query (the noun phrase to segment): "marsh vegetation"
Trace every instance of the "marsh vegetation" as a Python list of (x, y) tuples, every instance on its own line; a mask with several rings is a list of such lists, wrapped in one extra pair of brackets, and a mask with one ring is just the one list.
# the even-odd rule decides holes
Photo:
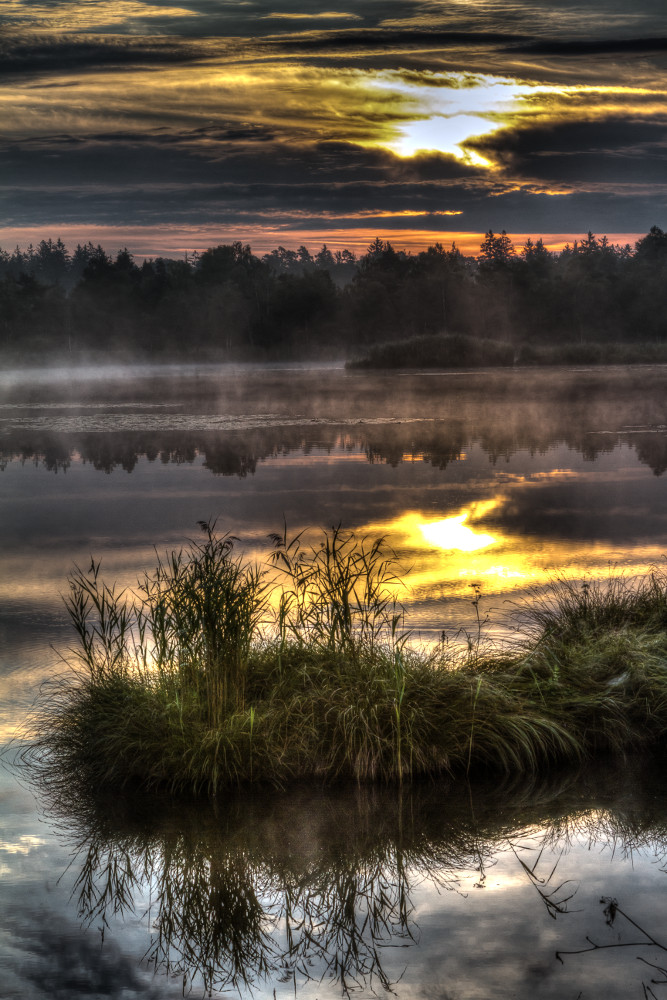
[(485, 638), (479, 590), (473, 588), (474, 628), (453, 641), (445, 632), (436, 647), (421, 648), (410, 640), (399, 601), (401, 585), (393, 555), (382, 539), (359, 538), (339, 527), (325, 532), (313, 546), (285, 532), (273, 536), (272, 573), (236, 555), (233, 538), (202, 522), (203, 539), (158, 561), (130, 595), (103, 581), (98, 563), (72, 573), (66, 605), (77, 636), (77, 671), (52, 685), (30, 751), (33, 761), (95, 787), (142, 787), (213, 796), (232, 786), (265, 783), (281, 786), (296, 779), (402, 782), (423, 774), (468, 774), (488, 770), (532, 775), (556, 762), (661, 748), (667, 728), (667, 574), (658, 568), (638, 581), (617, 576), (578, 584), (558, 579), (520, 614), (513, 642), (498, 646)]
[(566, 365), (572, 364), (595, 365), (667, 364), (667, 343), (662, 341), (642, 342), (566, 341), (559, 343), (524, 342), (516, 345), (511, 341), (460, 335), (421, 336), (373, 345), (363, 354), (347, 362), (347, 367), (363, 369), (476, 368), (517, 365), (521, 366)]

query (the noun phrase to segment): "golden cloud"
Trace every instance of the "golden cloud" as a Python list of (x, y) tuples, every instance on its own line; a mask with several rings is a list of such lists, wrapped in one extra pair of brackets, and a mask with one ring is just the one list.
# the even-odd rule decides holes
[[(212, 41), (196, 61), (182, 65), (89, 69), (83, 81), (79, 74), (62, 72), (57, 80), (9, 80), (0, 95), (5, 132), (13, 138), (53, 132), (55, 122), (59, 132), (82, 136), (92, 132), (169, 130), (180, 132), (217, 124), (264, 127), (292, 146), (308, 146), (330, 139), (385, 150), (405, 160), (426, 153), (444, 154), (491, 173), (504, 169), (501, 160), (484, 146), (484, 140), (504, 130), (514, 131), (552, 123), (587, 122), (630, 113), (648, 118), (667, 113), (666, 90), (639, 86), (549, 85), (480, 73), (447, 73), (367, 69), (254, 57), (248, 48), (232, 59)], [(128, 1), (117, 5), (87, 4), (85, 18), (93, 18), (90, 6), (99, 12), (115, 9), (118, 18), (132, 16), (140, 7), (143, 17), (164, 10)], [(198, 141), (203, 145), (224, 141), (201, 136)], [(170, 8), (170, 15), (189, 13), (185, 8)], [(58, 6), (58, 16), (66, 21), (69, 15)], [(79, 5), (71, 5), (74, 19)]]
[(302, 12), (287, 13), (285, 12), (273, 12), (267, 15), (263, 15), (259, 20), (331, 20), (336, 19), (357, 20), (361, 20), (359, 15), (348, 12), (343, 12), (329, 11), (316, 13)]
[(77, 33), (94, 31), (102, 27), (126, 27), (134, 21), (144, 21), (159, 18), (163, 20), (171, 18), (195, 17), (199, 14), (191, 8), (152, 5), (134, 0), (86, 0), (86, 3), (64, 2), (53, 5), (40, 2), (27, 4), (21, 0), (7, 0), (3, 6), (3, 17), (6, 23), (36, 32)]

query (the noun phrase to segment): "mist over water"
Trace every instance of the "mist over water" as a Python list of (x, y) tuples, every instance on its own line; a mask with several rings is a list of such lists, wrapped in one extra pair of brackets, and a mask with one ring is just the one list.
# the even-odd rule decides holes
[[(370, 536), (386, 535), (405, 574), (406, 621), (417, 641), (430, 641), (472, 619), (471, 584), (479, 583), (490, 626), (558, 571), (577, 578), (607, 574), (610, 564), (628, 573), (643, 572), (667, 552), (667, 368), (364, 374), (335, 367), (192, 366), (3, 372), (0, 378), (0, 445), (3, 571), (0, 583), (0, 730), (4, 741), (22, 727), (42, 682), (61, 670), (71, 638), (60, 600), (72, 565), (101, 557), (104, 577), (130, 587), (163, 551), (180, 547), (197, 532), (196, 521), (215, 517), (251, 559), (266, 559), (269, 531), (311, 531), (337, 524)], [(391, 913), (396, 940), (382, 945), (389, 976), (400, 996), (596, 996), (640, 996), (649, 976), (630, 948), (555, 961), (556, 948), (585, 948), (585, 934), (612, 937), (598, 898), (615, 895), (656, 934), (662, 923), (663, 820), (629, 824), (660, 792), (652, 776), (643, 791), (611, 774), (609, 796), (603, 802), (589, 782), (569, 797), (551, 790), (559, 826), (530, 790), (498, 798), (478, 793), (473, 818), (443, 787), (411, 804), (409, 933)], [(190, 916), (214, 912), (210, 892), (215, 863), (240, 873), (237, 849), (261, 825), (244, 885), (277, 921), (289, 887), (312, 861), (317, 880), (304, 891), (321, 917), (343, 872), (334, 866), (316, 874), (322, 851), (339, 850), (351, 870), (396, 881), (397, 860), (404, 845), (395, 829), (374, 840), (379, 820), (374, 806), (333, 799), (285, 815), (278, 799), (271, 799), (272, 830), (265, 826), (265, 801), (231, 822), (228, 813), (168, 815), (150, 828), (133, 829), (131, 817), (81, 815), (81, 803), (34, 803), (31, 793), (1, 772), (0, 870), (8, 888), (1, 903), (0, 935), (10, 968), (10, 996), (179, 996), (182, 986), (167, 976), (164, 955), (158, 955), (156, 980), (141, 959), (153, 939), (157, 909), (146, 910), (153, 885), (165, 885), (164, 851), (179, 843), (185, 872), (195, 863), (204, 897), (190, 897)], [(59, 884), (73, 845), (73, 829), (89, 844), (102, 844), (109, 857), (130, 837), (132, 864), (140, 863), (134, 909), (106, 907), (109, 926), (101, 953), (98, 928), (69, 896), (77, 867)], [(542, 841), (559, 861), (558, 878), (573, 878), (579, 887), (570, 915), (552, 913), (508, 844), (520, 840), (538, 857)], [(188, 973), (200, 995), (208, 973), (196, 967), (197, 936), (169, 942), (178, 974)], [(307, 816), (319, 807), (329, 816), (353, 816), (339, 846), (326, 845), (326, 829), (311, 830)], [(297, 977), (300, 996), (340, 995), (340, 980), (326, 974), (322, 985)], [(434, 847), (437, 878), (459, 880), (445, 889), (417, 874)], [(294, 990), (275, 973), (257, 987), (260, 997)], [(444, 842), (451, 860), (462, 837), (467, 845), (454, 874), (442, 863)], [(450, 810), (464, 816), (459, 834), (443, 833), (443, 816)], [(357, 868), (364, 837), (379, 869)], [(469, 830), (487, 808), (493, 830)], [(310, 972), (316, 980), (327, 969), (321, 949)], [(493, 864), (483, 880), (473, 845)], [(362, 996), (373, 984), (357, 969)], [(398, 823), (395, 804), (380, 807)]]
[(62, 370), (48, 383), (43, 373), (6, 373), (0, 404), (0, 460), (6, 508), (4, 550), (12, 570), (11, 601), (29, 594), (30, 607), (56, 606), (71, 562), (103, 557), (105, 569), (127, 583), (153, 564), (152, 548), (180, 547), (202, 519), (217, 518), (220, 529), (233, 531), (250, 556), (265, 558), (268, 534), (284, 524), (293, 532), (339, 524), (367, 535), (384, 535), (396, 551), (409, 591), (405, 594), (410, 624), (431, 635), (462, 614), (471, 582), (481, 582), (484, 600), (493, 602), (544, 582), (554, 571), (576, 576), (606, 573), (610, 563), (638, 572), (661, 558), (667, 544), (663, 473), (667, 466), (667, 413), (664, 368), (363, 374), (332, 368), (209, 366), (112, 368), (104, 381), (90, 378), (88, 369)]

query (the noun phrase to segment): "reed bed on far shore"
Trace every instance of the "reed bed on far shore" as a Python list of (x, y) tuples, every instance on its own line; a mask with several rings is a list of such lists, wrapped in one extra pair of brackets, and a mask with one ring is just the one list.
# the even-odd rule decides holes
[(230, 787), (262, 782), (281, 787), (296, 779), (401, 782), (429, 773), (468, 774), (482, 770), (533, 774), (567, 760), (660, 749), (667, 733), (667, 574), (657, 569), (641, 580), (618, 577), (581, 584), (558, 579), (522, 616), (513, 645), (494, 651), (477, 636), (461, 646), (443, 644), (428, 650), (411, 647), (395, 597), (400, 584), (393, 555), (382, 539), (372, 541), (335, 527), (310, 548), (300, 536), (274, 535), (273, 575), (237, 556), (232, 536), (217, 534), (214, 525), (202, 523), (203, 539), (159, 562), (130, 596), (103, 582), (98, 563), (72, 573), (66, 604), (77, 638), (75, 670), (49, 686), (26, 755), (56, 781), (83, 781), (96, 788), (164, 788), (176, 794), (216, 795)]
[(469, 368), (525, 366), (663, 364), (667, 364), (667, 344), (660, 341), (569, 341), (553, 344), (525, 341), (520, 343), (455, 333), (418, 335), (406, 340), (394, 341), (372, 345), (364, 355), (348, 360), (346, 367), (353, 369), (392, 369)]

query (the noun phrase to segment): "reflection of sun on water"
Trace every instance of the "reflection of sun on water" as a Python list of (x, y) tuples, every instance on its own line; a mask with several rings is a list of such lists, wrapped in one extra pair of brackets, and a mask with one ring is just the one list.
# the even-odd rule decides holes
[(447, 550), (457, 550), (467, 552), (475, 551), (495, 544), (496, 540), (492, 535), (475, 531), (465, 523), (470, 513), (466, 511), (461, 514), (438, 521), (420, 524), (419, 529), (426, 541), (435, 546)]
[[(470, 583), (482, 584), (484, 597), (533, 593), (533, 588), (547, 587), (559, 571), (574, 579), (608, 576), (610, 566), (621, 565), (628, 575), (644, 573), (650, 564), (659, 560), (661, 551), (655, 546), (633, 546), (631, 560), (622, 545), (588, 541), (584, 544), (561, 537), (516, 532), (507, 534), (495, 525), (502, 523), (503, 509), (510, 499), (505, 493), (489, 499), (471, 503), (452, 512), (449, 517), (429, 518), (425, 511), (408, 511), (387, 522), (365, 524), (358, 533), (370, 537), (384, 536), (397, 555), (399, 567), (398, 573), (406, 589), (396, 595), (407, 605), (409, 615), (422, 616), (420, 628), (437, 614), (439, 621), (448, 602), (455, 600), (470, 600)], [(476, 526), (493, 511), (494, 525), (491, 533)]]
[(484, 581), (485, 592), (503, 593), (534, 583), (545, 576), (540, 552), (536, 550), (535, 540), (508, 536), (497, 530), (490, 532), (477, 527), (478, 522), (505, 504), (507, 498), (502, 495), (471, 504), (444, 518), (429, 519), (419, 512), (407, 512), (387, 525), (367, 526), (369, 534), (384, 533), (408, 570), (403, 579), (414, 601), (469, 596), (470, 580)]

